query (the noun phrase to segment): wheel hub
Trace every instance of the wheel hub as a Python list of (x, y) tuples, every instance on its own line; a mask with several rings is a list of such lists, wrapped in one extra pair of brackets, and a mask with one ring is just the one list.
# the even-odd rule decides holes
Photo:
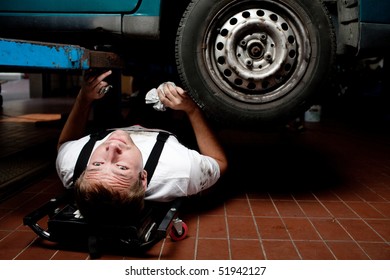
[(251, 42), (249, 45), (248, 49), (248, 53), (250, 57), (250, 58), (255, 59), (260, 59), (264, 54), (265, 46), (260, 42)]
[(294, 68), (297, 63), (297, 39), (292, 28), (284, 18), (268, 10), (250, 9), (235, 14), (222, 24), (220, 31), (215, 39), (214, 57), (215, 61), (216, 69), (224, 81), (229, 87), (237, 89), (227, 93), (239, 99), (251, 102), (265, 101), (267, 99), (274, 99), (278, 97), (274, 91), (281, 86), (291, 77)]

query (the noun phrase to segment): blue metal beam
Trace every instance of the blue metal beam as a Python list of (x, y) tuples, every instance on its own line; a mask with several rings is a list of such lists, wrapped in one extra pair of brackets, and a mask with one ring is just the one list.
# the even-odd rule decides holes
[(50, 44), (38, 42), (14, 40), (0, 39), (0, 66), (21, 67), (30, 67), (54, 69), (89, 69), (89, 52), (84, 48), (78, 46), (68, 45)]
[(82, 70), (96, 67), (119, 68), (123, 66), (122, 62), (118, 55), (108, 52), (92, 51), (79, 46), (29, 41), (6, 39), (0, 38), (0, 66), (9, 67), (35, 68), (42, 69), (51, 69)]

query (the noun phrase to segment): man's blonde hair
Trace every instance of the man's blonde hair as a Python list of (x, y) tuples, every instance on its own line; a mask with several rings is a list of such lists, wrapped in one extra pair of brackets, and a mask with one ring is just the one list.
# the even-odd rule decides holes
[(75, 195), (76, 203), (82, 215), (88, 222), (96, 224), (103, 224), (126, 225), (137, 219), (144, 207), (144, 202), (145, 190), (142, 184), (142, 174), (140, 171), (138, 179), (133, 185), (126, 189), (121, 188), (115, 189), (113, 185), (109, 185), (99, 180), (89, 180), (85, 179), (85, 170), (75, 183)]

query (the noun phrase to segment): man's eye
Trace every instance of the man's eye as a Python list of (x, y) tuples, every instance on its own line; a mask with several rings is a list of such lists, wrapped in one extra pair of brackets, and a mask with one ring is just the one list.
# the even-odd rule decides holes
[(122, 165), (118, 165), (118, 168), (122, 170), (128, 170), (128, 168), (127, 167)]
[(95, 166), (100, 166), (103, 164), (100, 162), (93, 162), (92, 165)]

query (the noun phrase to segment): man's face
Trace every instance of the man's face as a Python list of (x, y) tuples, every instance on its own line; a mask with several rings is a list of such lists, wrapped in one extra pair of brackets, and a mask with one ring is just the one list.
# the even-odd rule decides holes
[(85, 175), (85, 179), (90, 180), (99, 180), (120, 189), (128, 188), (130, 186), (138, 179), (141, 171), (142, 177), (146, 177), (143, 168), (143, 161), (141, 152), (132, 140), (128, 133), (122, 130), (115, 130), (108, 138), (108, 139), (98, 146), (92, 154), (86, 169)]

